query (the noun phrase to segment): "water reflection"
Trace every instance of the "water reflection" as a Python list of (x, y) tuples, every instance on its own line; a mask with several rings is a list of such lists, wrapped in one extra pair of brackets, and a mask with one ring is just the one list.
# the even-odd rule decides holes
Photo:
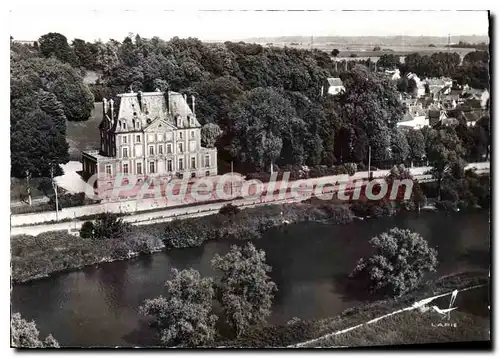
[[(294, 317), (309, 319), (333, 316), (367, 298), (367, 292), (356, 290), (347, 284), (345, 277), (354, 267), (357, 260), (371, 250), (368, 240), (380, 233), (395, 226), (412, 229), (423, 235), (432, 246), (437, 246), (439, 253), (438, 275), (443, 275), (455, 271), (489, 268), (489, 217), (487, 213), (462, 215), (425, 214), (421, 216), (412, 215), (402, 218), (357, 222), (344, 226), (326, 225), (306, 223), (268, 231), (263, 239), (254, 241), (256, 247), (266, 250), (267, 262), (274, 268), (270, 275), (277, 284), (279, 290), (276, 295), (269, 321), (273, 323), (283, 323)], [(209, 242), (198, 248), (174, 250), (128, 261), (110, 263), (76, 272), (58, 275), (52, 278), (14, 286), (12, 293), (12, 304), (14, 313), (18, 311), (27, 318), (36, 320), (42, 336), (52, 333), (63, 345), (85, 346), (150, 344), (154, 333), (138, 315), (138, 308), (146, 298), (151, 298), (164, 293), (164, 284), (170, 277), (171, 267), (182, 269), (192, 267), (200, 271), (203, 276), (214, 276), (210, 262), (215, 253), (226, 254), (231, 244), (244, 244), (244, 242), (225, 241), (221, 242)]]

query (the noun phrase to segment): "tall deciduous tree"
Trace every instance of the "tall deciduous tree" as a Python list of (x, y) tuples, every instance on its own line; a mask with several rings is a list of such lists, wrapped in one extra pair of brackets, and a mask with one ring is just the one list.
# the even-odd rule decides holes
[(222, 131), (218, 125), (214, 123), (207, 123), (202, 127), (201, 132), (201, 138), (202, 144), (206, 146), (208, 148), (214, 148), (216, 142), (222, 133)]
[(406, 132), (406, 138), (409, 148), (409, 157), (411, 161), (418, 160), (416, 161), (422, 160), (425, 155), (425, 144), (424, 137), (421, 131), (415, 129), (411, 129)]
[(175, 346), (196, 347), (211, 343), (214, 339), (217, 316), (212, 313), (212, 302), (214, 294), (212, 279), (201, 277), (198, 271), (190, 269), (180, 271), (172, 269), (172, 279), (166, 282), (167, 295), (151, 299), (147, 299), (140, 308), (140, 312), (144, 315), (154, 317), (156, 326), (160, 329), (160, 342), (167, 346)]
[(55, 171), (55, 175), (59, 175), (61, 171), (58, 165), (69, 162), (68, 145), (66, 138), (66, 118), (61, 104), (52, 93), (41, 90), (37, 92), (31, 92), (27, 87), (18, 88), (18, 84), (23, 84), (14, 80), (11, 84), (11, 108), (10, 129), (11, 139), (10, 143), (11, 153), (11, 175), (15, 177), (25, 177), (26, 169), (33, 177), (48, 176), (52, 166)]
[(438, 186), (438, 195), (439, 201), (441, 196), (441, 187), (443, 179), (448, 175), (463, 175), (463, 162), (462, 158), (465, 153), (460, 140), (452, 127), (448, 127), (438, 130), (434, 130), (430, 132), (429, 144), (427, 152), (427, 157), (433, 169), (433, 176), (436, 178)]
[[(305, 126), (304, 122), (296, 117), (295, 111), (288, 100), (283, 97), (279, 92), (271, 88), (257, 88), (244, 94), (234, 104), (229, 116), (234, 126), (235, 136), (232, 143), (231, 150), (233, 155), (239, 155), (240, 159), (258, 168), (263, 169), (274, 164), (281, 154), (284, 140), (291, 139), (297, 127)], [(293, 149), (296, 154), (304, 150), (300, 146)]]
[(407, 140), (405, 134), (402, 129), (396, 127), (391, 130), (391, 158), (395, 163), (400, 164), (404, 162), (408, 157), (410, 153), (409, 145)]
[(17, 348), (59, 348), (59, 344), (51, 334), (43, 342), (39, 338), (39, 332), (34, 321), (29, 322), (22, 318), (21, 313), (14, 313), (11, 318), (11, 341), (13, 346)]
[(377, 67), (381, 68), (390, 69), (394, 69), (399, 67), (401, 63), (400, 64), (400, 59), (398, 55), (392, 54), (382, 54), (377, 62)]
[(55, 59), (31, 58), (26, 60), (22, 60), (11, 64), (11, 88), (18, 85), (24, 87), (25, 91), (31, 90), (36, 92), (40, 89), (54, 94), (59, 102), (63, 103), (63, 109), (67, 119), (76, 121), (87, 120), (90, 116), (93, 106), (94, 98), (88, 86), (84, 84), (81, 76), (69, 64), (64, 64)]
[(342, 77), (346, 91), (338, 97), (339, 109), (339, 113), (350, 126), (356, 127), (362, 129), (368, 138), (369, 144), (372, 148), (372, 160), (379, 162), (390, 159), (390, 130), (403, 116), (404, 110), (399, 100), (399, 95), (393, 82), (389, 79), (380, 74), (370, 72), (362, 66), (357, 65), (351, 72), (343, 74)]
[(394, 228), (371, 239), (370, 244), (375, 248), (375, 252), (370, 258), (363, 258), (359, 260), (356, 267), (351, 275), (355, 277), (363, 276), (369, 280), (372, 291), (381, 291), (396, 296), (400, 296), (414, 288), (420, 283), (425, 273), (435, 271), (437, 264), (437, 251), (429, 247), (427, 241), (422, 238), (419, 234), (406, 229)]
[(234, 328), (237, 337), (251, 326), (264, 323), (266, 318), (270, 313), (274, 293), (277, 289), (275, 284), (268, 275), (272, 268), (265, 263), (265, 251), (257, 250), (253, 244), (249, 243), (242, 247), (232, 246), (230, 250), (226, 255), (222, 257), (216, 254), (212, 262), (212, 266), (222, 274), (218, 283), (218, 297), (224, 310), (227, 321)]
[(63, 62), (69, 63), (71, 65), (77, 65), (78, 63), (77, 59), (73, 50), (69, 45), (65, 36), (59, 33), (54, 33), (50, 32), (40, 37), (38, 41), (40, 50), (42, 54), (46, 57), (54, 57)]

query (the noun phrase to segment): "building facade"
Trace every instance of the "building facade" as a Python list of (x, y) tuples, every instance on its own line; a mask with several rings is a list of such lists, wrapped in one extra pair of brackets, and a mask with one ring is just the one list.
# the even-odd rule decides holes
[(341, 79), (339, 78), (327, 78), (324, 82), (321, 91), (321, 95), (327, 95), (325, 94), (335, 95), (339, 94), (345, 91), (345, 88)]
[(195, 115), (195, 97), (191, 96), (191, 108), (185, 95), (171, 91), (163, 92), (158, 91), (120, 94), (118, 104), (111, 100), (103, 99), (103, 119), (99, 126), (101, 138), (101, 147), (97, 150), (82, 152), (83, 176), (88, 177), (97, 174), (97, 186), (102, 188), (113, 185), (116, 174), (132, 175), (140, 181), (150, 177), (165, 179), (210, 176), (217, 175), (217, 149), (201, 147), (201, 126)]

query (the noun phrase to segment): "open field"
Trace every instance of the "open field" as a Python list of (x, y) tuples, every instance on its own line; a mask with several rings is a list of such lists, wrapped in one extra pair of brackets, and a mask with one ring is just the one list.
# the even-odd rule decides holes
[(87, 121), (75, 122), (67, 121), (67, 141), (70, 147), (69, 150), (70, 160), (80, 161), (81, 157), (81, 150), (98, 149), (100, 145), (100, 136), (98, 127), (102, 118), (102, 102), (96, 102), (92, 111), (91, 116)]
[(321, 347), (330, 347), (347, 346), (352, 347), (382, 345), (418, 344), (431, 343), (475, 341), (490, 340), (489, 297), (488, 285), (467, 291), (459, 292), (454, 306), (458, 308), (450, 313), (450, 318), (443, 317), (430, 307), (436, 306), (442, 309), (448, 307), (450, 299), (449, 295), (431, 302), (426, 310), (415, 309), (398, 314), (344, 333), (341, 333), (310, 346)]
[[(431, 55), (437, 52), (449, 52), (447, 47), (442, 46), (438, 47), (418, 46), (381, 46), (381, 51), (372, 51), (376, 45), (357, 45), (345, 46), (345, 44), (325, 43), (320, 43), (316, 44), (312, 43), (312, 48), (324, 51), (330, 54), (333, 49), (337, 49), (340, 51), (335, 60), (342, 60), (346, 59), (353, 60), (365, 60), (369, 58), (373, 61), (378, 61), (379, 57), (384, 54), (393, 54), (402, 57), (412, 53), (418, 53), (421, 55)], [(272, 43), (272, 46), (279, 47), (288, 47), (302, 49), (311, 49), (311, 43), (296, 43), (284, 42), (282, 43)], [(449, 51), (458, 53), (461, 57), (462, 60), (466, 54), (476, 50), (472, 48), (451, 48)], [(355, 55), (355, 57), (351, 57), (351, 55)]]

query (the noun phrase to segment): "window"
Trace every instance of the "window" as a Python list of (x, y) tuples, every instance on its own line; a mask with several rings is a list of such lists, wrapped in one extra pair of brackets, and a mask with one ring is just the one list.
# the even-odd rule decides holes
[(195, 137), (195, 135), (194, 131), (191, 131), (191, 138), (194, 139)]
[(173, 170), (172, 164), (172, 160), (167, 160), (167, 170), (168, 172), (172, 172)]
[(128, 148), (123, 148), (123, 158), (128, 158)]
[(196, 173), (192, 172), (194, 173), (191, 173), (191, 177), (194, 178), (196, 177)]
[(178, 169), (180, 170), (184, 170), (183, 165), (183, 159), (181, 158), (179, 158), (179, 162)]
[(136, 142), (139, 143), (141, 142), (141, 136), (140, 135), (136, 135)]
[(197, 158), (193, 157), (191, 159), (191, 169), (196, 169), (196, 159)]
[(179, 153), (183, 153), (183, 143), (178, 143), (179, 149)]
[(149, 146), (149, 153), (150, 155), (154, 155), (154, 146)]
[(207, 155), (205, 157), (205, 167), (210, 167), (210, 157), (211, 156)]
[(137, 174), (142, 174), (142, 163), (137, 163)]
[(151, 173), (155, 173), (155, 162), (153, 161), (152, 160), (149, 164), (149, 172)]
[(179, 138), (182, 139), (183, 139), (183, 133), (181, 132), (179, 132)]
[(124, 121), (123, 125), (123, 129), (127, 129), (126, 123)]
[(206, 171), (205, 174), (206, 176), (210, 176), (210, 171)]
[(122, 142), (123, 144), (127, 144), (127, 136), (123, 136), (122, 138)]
[(125, 163), (123, 165), (123, 174), (128, 174), (128, 165), (129, 164)]
[(111, 165), (106, 165), (105, 168), (105, 172), (107, 177), (108, 177), (112, 176), (112, 172)]
[(169, 144), (167, 144), (167, 154), (171, 154), (172, 152), (172, 146), (169, 142)]
[(163, 154), (163, 145), (159, 145), (159, 154)]

